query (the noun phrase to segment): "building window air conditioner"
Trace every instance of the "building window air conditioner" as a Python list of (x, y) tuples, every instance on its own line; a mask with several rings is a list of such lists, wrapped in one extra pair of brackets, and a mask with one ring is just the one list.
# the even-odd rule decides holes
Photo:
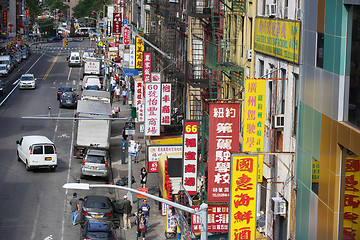
[(267, 4), (266, 7), (266, 14), (269, 16), (275, 16), (276, 14), (276, 6), (277, 8), (276, 4)]
[(280, 114), (278, 115), (274, 115), (273, 118), (273, 124), (274, 128), (284, 128), (284, 114)]
[(246, 51), (246, 58), (249, 60), (251, 60), (252, 56), (252, 50), (250, 49)]
[(274, 213), (275, 215), (286, 214), (286, 201), (280, 197), (273, 197), (272, 199), (274, 202)]

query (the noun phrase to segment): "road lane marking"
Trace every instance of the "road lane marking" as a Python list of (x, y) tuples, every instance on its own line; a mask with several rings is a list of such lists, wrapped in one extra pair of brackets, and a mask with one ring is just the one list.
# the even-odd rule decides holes
[(46, 79), (50, 73), (57, 60), (59, 55), (60, 55), (60, 52), (59, 52), (54, 59), (52, 63), (47, 72), (42, 80), (46, 80)]
[(38, 219), (39, 218), (40, 206), (41, 198), (42, 200), (43, 191), (41, 191), (39, 195), (39, 199), (36, 213), (34, 220), (34, 223), (31, 236), (31, 240), (34, 240), (35, 235), (37, 227)]

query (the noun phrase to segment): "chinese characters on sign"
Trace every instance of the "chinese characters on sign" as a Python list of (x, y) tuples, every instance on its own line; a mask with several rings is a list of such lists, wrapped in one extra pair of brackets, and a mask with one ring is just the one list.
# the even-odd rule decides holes
[(143, 74), (144, 82), (147, 83), (151, 82), (151, 53), (144, 53), (144, 61)]
[[(213, 206), (208, 206), (208, 232), (228, 232), (228, 228), (229, 206), (225, 205), (215, 205)], [(192, 214), (191, 223), (191, 231), (194, 232), (200, 232), (201, 228), (200, 227), (200, 217), (194, 214)], [(191, 208), (196, 209), (200, 209), (200, 206), (194, 206)]]
[(209, 103), (209, 136), (208, 185), (208, 202), (229, 202), (230, 186), (230, 163), (231, 151), (235, 152), (239, 151), (239, 138), (240, 116), (240, 103)]
[(123, 44), (126, 45), (130, 44), (130, 27), (126, 26), (125, 28), (124, 26), (123, 37)]
[(161, 100), (161, 125), (170, 125), (171, 121), (171, 84), (169, 83), (164, 83), (163, 85), (162, 83), (162, 88), (161, 93), (162, 91)]
[(138, 69), (142, 69), (143, 67), (143, 58), (144, 46), (144, 42), (140, 37), (136, 37), (136, 63), (135, 68)]
[(155, 82), (153, 83), (158, 82), (160, 83), (161, 81), (161, 74), (159, 73), (151, 73), (151, 82)]
[(3, 11), (3, 18), (2, 21), (3, 19), (2, 23), (3, 21), (3, 26), (7, 26), (7, 11)]
[(360, 206), (359, 208), (360, 200), (360, 191), (359, 193), (360, 185), (360, 157), (346, 157), (345, 173), (345, 177), (344, 202), (344, 210), (343, 233), (343, 239), (358, 239), (360, 235)]
[(238, 240), (242, 239), (253, 240), (255, 239), (256, 202), (257, 180), (257, 156), (243, 155), (239, 155), (233, 154), (231, 160), (231, 181), (230, 214), (230, 222), (229, 240)]
[(143, 82), (141, 78), (137, 78), (136, 80), (135, 78), (135, 85), (134, 83), (135, 88), (134, 99), (137, 115), (137, 119), (136, 117), (137, 122), (144, 122), (144, 105), (143, 100), (144, 94), (143, 89), (144, 91)]
[(158, 83), (146, 83), (145, 86), (145, 132), (145, 136), (160, 136), (160, 105), (161, 101), (160, 97), (161, 93), (161, 85)]
[(129, 51), (130, 49), (129, 53), (130, 51), (129, 67), (130, 69), (134, 69), (135, 67), (135, 59), (136, 53), (135, 55), (136, 49), (134, 44), (130, 44)]
[(197, 168), (198, 134), (198, 121), (184, 121), (183, 156), (183, 184), (185, 189), (188, 193), (192, 195), (196, 194), (197, 174)]
[(147, 154), (148, 160), (148, 171), (151, 172), (158, 172), (158, 163), (159, 159), (163, 154), (176, 153), (182, 153), (182, 147), (181, 145), (175, 146), (177, 145), (163, 145), (161, 146), (148, 146), (148, 156)]
[(113, 34), (115, 34), (120, 35), (121, 33), (122, 24), (122, 20), (121, 13), (113, 13)]

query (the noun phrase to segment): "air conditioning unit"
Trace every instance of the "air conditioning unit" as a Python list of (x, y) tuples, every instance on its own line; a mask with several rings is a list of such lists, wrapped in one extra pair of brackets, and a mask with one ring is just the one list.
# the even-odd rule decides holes
[(288, 18), (288, 7), (285, 7), (284, 12), (284, 18)]
[(252, 0), (248, 0), (249, 3), (253, 3), (253, 1)]
[(155, 21), (151, 21), (151, 26), (154, 27), (155, 27)]
[(274, 115), (273, 118), (274, 116), (273, 120), (273, 124), (274, 128), (284, 128), (284, 114), (280, 114), (278, 115)]
[(273, 197), (272, 199), (274, 202), (274, 211), (273, 211), (275, 215), (286, 214), (286, 202), (283, 198), (279, 197)]
[(296, 18), (299, 20), (301, 20), (301, 8), (297, 8), (296, 11)]
[(246, 58), (249, 60), (253, 59), (252, 58), (252, 50), (250, 49), (246, 51)]
[(266, 12), (268, 16), (275, 16), (276, 14), (276, 9), (277, 5), (275, 4), (267, 4), (266, 7)]

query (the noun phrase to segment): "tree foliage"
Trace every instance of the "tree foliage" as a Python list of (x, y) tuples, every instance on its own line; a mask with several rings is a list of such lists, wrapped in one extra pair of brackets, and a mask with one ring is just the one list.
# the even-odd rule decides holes
[[(103, 10), (103, 0), (80, 0), (77, 5), (73, 8), (73, 16), (77, 18), (85, 17), (86, 16), (90, 16), (93, 11), (98, 12), (96, 11)], [(105, 1), (105, 5), (106, 3), (108, 1)]]
[(44, 8), (46, 8), (51, 11), (58, 9), (60, 10), (67, 11), (65, 10), (69, 7), (60, 0), (46, 0), (44, 6)]

